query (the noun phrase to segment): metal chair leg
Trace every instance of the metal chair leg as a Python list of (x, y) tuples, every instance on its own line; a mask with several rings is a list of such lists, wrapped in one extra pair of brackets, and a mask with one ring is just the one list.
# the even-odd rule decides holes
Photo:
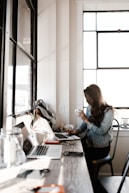
[(114, 173), (112, 163), (110, 161), (109, 165), (110, 163), (111, 173), (113, 177), (114, 175)]

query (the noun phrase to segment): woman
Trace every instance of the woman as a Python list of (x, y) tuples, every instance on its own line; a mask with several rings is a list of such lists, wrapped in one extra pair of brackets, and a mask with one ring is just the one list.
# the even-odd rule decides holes
[(109, 153), (110, 149), (110, 144), (112, 140), (113, 135), (112, 134), (112, 123), (114, 116), (114, 112), (113, 107), (107, 104), (104, 100), (100, 89), (97, 85), (93, 84), (89, 86), (84, 90), (84, 94), (88, 104), (87, 110), (86, 114), (82, 111), (79, 112), (79, 116), (83, 121), (83, 122), (79, 127), (79, 128), (72, 130), (69, 131), (70, 134), (76, 134), (80, 136), (81, 138), (83, 147), (85, 154), (86, 159), (89, 169), (91, 169), (91, 160), (95, 159), (99, 159), (106, 156)]

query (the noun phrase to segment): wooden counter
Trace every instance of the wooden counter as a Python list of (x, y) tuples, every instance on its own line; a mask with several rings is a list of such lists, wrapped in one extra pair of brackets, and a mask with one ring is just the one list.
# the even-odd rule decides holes
[[(80, 157), (64, 156), (62, 154), (62, 158), (59, 160), (51, 160), (47, 158), (44, 159), (32, 160), (20, 166), (12, 168), (6, 169), (1, 169), (0, 172), (0, 192), (3, 193), (7, 193), (11, 192), (16, 193), (30, 193), (30, 189), (31, 189), (36, 186), (44, 184), (58, 184), (63, 185), (66, 193), (93, 193), (93, 191), (88, 171), (86, 163), (85, 158), (84, 156)], [(27, 179), (25, 180), (16, 178), (17, 173), (18, 173), (21, 168), (28, 169), (38, 169), (49, 168), (50, 172), (46, 174), (45, 175), (42, 180), (32, 179)], [(82, 151), (82, 147), (80, 141), (78, 140), (75, 142), (67, 142), (62, 144), (63, 146), (63, 151)]]

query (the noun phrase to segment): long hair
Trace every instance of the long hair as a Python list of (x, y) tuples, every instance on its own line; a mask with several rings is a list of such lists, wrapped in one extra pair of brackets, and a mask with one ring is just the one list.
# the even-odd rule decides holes
[(91, 116), (89, 117), (89, 121), (93, 123), (98, 126), (100, 126), (101, 121), (102, 121), (104, 116), (104, 112), (106, 108), (109, 109), (113, 109), (113, 107), (109, 105), (104, 101), (101, 90), (96, 84), (93, 84), (89, 86), (85, 89), (84, 90), (85, 97), (87, 95), (91, 98), (92, 102), (91, 107)]

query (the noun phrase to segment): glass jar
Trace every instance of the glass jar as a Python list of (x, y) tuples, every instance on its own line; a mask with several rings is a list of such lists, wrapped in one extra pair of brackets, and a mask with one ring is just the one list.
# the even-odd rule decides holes
[(12, 132), (13, 134), (14, 135), (15, 135), (18, 141), (21, 148), (22, 150), (23, 146), (23, 135), (21, 131), (21, 128), (15, 127), (14, 127)]
[(5, 163), (4, 162), (4, 136), (1, 128), (0, 133), (0, 169), (6, 167)]
[(16, 141), (16, 156), (15, 165), (19, 165), (25, 162), (26, 160), (26, 156), (23, 150), (23, 135), (21, 129), (22, 128), (14, 127), (12, 131), (13, 131), (13, 135), (15, 136), (17, 140)]
[(23, 146), (23, 136), (21, 132), (22, 131), (18, 129), (20, 128), (14, 128), (16, 129), (8, 130), (3, 130), (4, 144), (3, 150), (4, 152), (3, 159), (5, 166), (6, 167), (10, 167), (19, 165), (25, 162), (26, 161), (26, 157), (24, 152), (22, 148)]
[(7, 168), (8, 167), (15, 166), (16, 158), (16, 151), (17, 137), (16, 139), (15, 135), (13, 135), (12, 131), (6, 130), (8, 131), (4, 131), (3, 136), (4, 134), (4, 162)]

